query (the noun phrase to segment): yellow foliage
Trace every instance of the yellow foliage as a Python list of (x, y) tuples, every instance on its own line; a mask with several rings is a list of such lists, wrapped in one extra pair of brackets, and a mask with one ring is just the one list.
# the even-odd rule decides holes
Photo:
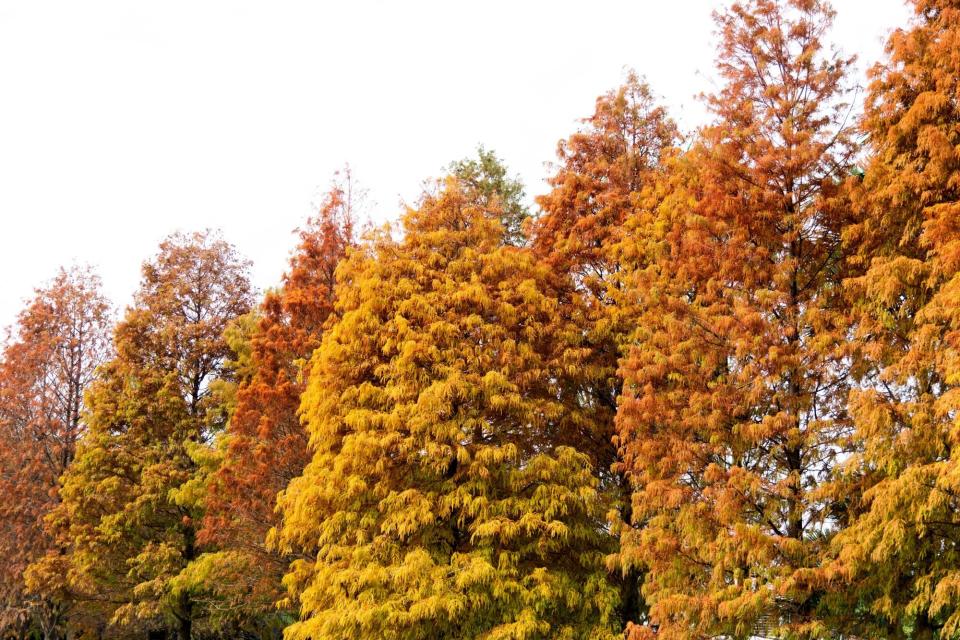
[(618, 595), (608, 582), (603, 560), (610, 539), (601, 528), (605, 513), (589, 458), (563, 445), (556, 417), (565, 413), (552, 386), (562, 365), (556, 301), (550, 295), (547, 272), (525, 251), (503, 244), (497, 214), (470, 201), (452, 180), (405, 217), (405, 238), (398, 243), (381, 238), (369, 254), (355, 254), (339, 272), (339, 318), (315, 353), (302, 410), (315, 456), (303, 474), (279, 498), (283, 526), (273, 534), (274, 544), (310, 559), (296, 562), (285, 579), (292, 599), (299, 603), (302, 620), (286, 630), (288, 640), (415, 638), (614, 638), (619, 630), (613, 610)]

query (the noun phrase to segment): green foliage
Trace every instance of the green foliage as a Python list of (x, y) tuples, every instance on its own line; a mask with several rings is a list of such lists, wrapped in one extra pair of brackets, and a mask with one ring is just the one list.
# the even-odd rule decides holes
[(481, 144), (477, 149), (477, 157), (464, 159), (451, 163), (448, 168), (449, 173), (458, 179), (469, 198), (475, 201), (477, 205), (498, 211), (498, 217), (502, 227), (505, 244), (521, 246), (527, 242), (526, 224), (531, 214), (524, 202), (525, 194), (523, 185), (519, 178), (509, 176), (506, 167), (492, 150), (486, 150)]

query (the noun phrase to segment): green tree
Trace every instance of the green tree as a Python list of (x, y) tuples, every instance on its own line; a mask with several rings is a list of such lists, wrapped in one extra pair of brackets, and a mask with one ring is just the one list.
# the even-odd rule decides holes
[(524, 245), (527, 239), (525, 225), (530, 216), (529, 210), (524, 203), (524, 186), (518, 177), (509, 177), (506, 167), (492, 150), (486, 150), (482, 145), (477, 148), (477, 157), (464, 159), (451, 163), (448, 168), (449, 173), (459, 179), (461, 186), (480, 207), (496, 208), (503, 231), (505, 243), (516, 246)]

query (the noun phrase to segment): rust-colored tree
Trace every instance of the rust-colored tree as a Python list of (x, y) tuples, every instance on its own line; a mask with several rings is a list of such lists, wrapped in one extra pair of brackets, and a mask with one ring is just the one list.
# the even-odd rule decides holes
[(810, 573), (818, 567), (835, 524), (834, 501), (822, 494), (852, 429), (845, 402), (850, 382), (847, 334), (850, 319), (838, 294), (846, 266), (840, 238), (851, 216), (844, 188), (852, 161), (844, 83), (849, 61), (828, 50), (822, 41), (834, 13), (820, 0), (749, 0), (716, 15), (719, 34), (718, 70), (726, 85), (707, 99), (716, 121), (701, 131), (699, 144), (674, 163), (664, 199), (640, 241), (647, 252), (645, 266), (632, 274), (635, 296), (644, 311), (623, 369), (625, 390), (617, 421), (625, 464), (634, 485), (633, 516), (635, 528), (623, 538), (624, 554), (647, 568), (644, 591), (650, 605), (650, 625), (632, 625), (632, 637), (647, 637), (655, 627), (663, 639), (718, 636), (745, 637), (763, 630), (777, 634), (820, 634), (816, 610), (820, 594), (811, 584)]
[(620, 267), (615, 249), (625, 223), (660, 165), (661, 156), (678, 140), (678, 130), (663, 106), (657, 104), (650, 87), (635, 72), (629, 72), (622, 87), (597, 98), (594, 114), (583, 121), (583, 128), (558, 144), (559, 165), (550, 180), (551, 192), (536, 199), (543, 212), (534, 223), (534, 250), (556, 271), (572, 278), (576, 285), (597, 300), (610, 301), (610, 288)]
[(257, 323), (250, 336), (239, 335), (249, 344), (237, 348), (250, 351), (240, 369), (235, 408), (227, 425), (224, 458), (209, 484), (205, 501), (207, 511), (198, 540), (220, 549), (202, 559), (217, 577), (217, 590), (228, 612), (238, 617), (243, 625), (260, 625), (276, 619), (276, 603), (284, 596), (281, 580), (290, 559), (266, 548), (267, 532), (277, 523), (274, 511), (277, 495), (294, 478), (301, 474), (309, 459), (307, 435), (297, 415), (312, 352), (319, 345), (326, 323), (334, 308), (335, 269), (355, 242), (356, 209), (361, 198), (348, 170), (332, 184), (317, 213), (299, 233), (300, 241), (280, 289), (270, 292), (248, 321)]
[[(651, 193), (658, 180), (662, 161), (679, 138), (677, 128), (654, 98), (650, 87), (632, 71), (621, 87), (598, 98), (593, 116), (583, 120), (583, 127), (558, 146), (559, 165), (550, 180), (551, 192), (537, 199), (543, 214), (534, 222), (532, 250), (555, 274), (552, 284), (563, 304), (562, 315), (572, 323), (566, 334), (568, 356), (579, 365), (567, 369), (560, 391), (569, 410), (565, 431), (568, 444), (590, 455), (603, 490), (614, 496), (619, 512), (613, 533), (631, 519), (628, 484), (620, 468), (614, 469), (618, 454), (614, 439), (614, 417), (622, 385), (617, 370), (622, 348), (635, 323), (635, 312), (623, 292), (625, 260), (631, 261), (623, 246), (625, 224)], [(624, 620), (636, 619), (644, 608), (639, 591), (640, 570), (617, 561), (613, 570), (621, 574), (621, 615)]]
[(0, 533), (0, 636), (26, 637), (32, 629), (46, 638), (59, 637), (65, 630), (68, 602), (55, 590), (37, 594), (28, 593), (22, 577), (28, 565), (48, 553), (59, 553), (59, 548), (43, 529), (43, 519), (58, 502), (59, 478), (74, 459), (76, 445), (84, 429), (82, 396), (94, 377), (94, 370), (109, 357), (110, 306), (100, 291), (100, 280), (89, 268), (63, 270), (46, 286), (37, 290), (26, 308), (22, 311), (0, 357)]

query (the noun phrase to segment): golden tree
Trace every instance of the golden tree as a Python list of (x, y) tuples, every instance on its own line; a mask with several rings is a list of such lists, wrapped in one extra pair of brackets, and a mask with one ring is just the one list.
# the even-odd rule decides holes
[(957, 456), (960, 365), (960, 112), (960, 5), (956, 1), (916, 0), (916, 18), (911, 28), (895, 32), (887, 42), (888, 62), (873, 69), (863, 126), (872, 153), (862, 188), (862, 220), (847, 232), (847, 242), (857, 250), (865, 274), (846, 283), (857, 310), (858, 332), (855, 339), (863, 348), (862, 381), (850, 400), (861, 452), (851, 461), (839, 490), (856, 515), (836, 540), (837, 560), (824, 575), (831, 585), (841, 584), (834, 607), (841, 615), (853, 611), (863, 615), (842, 617), (855, 633), (889, 637), (944, 638), (960, 635), (960, 517), (960, 475)]
[(606, 538), (602, 531), (604, 511), (589, 457), (563, 445), (558, 425), (566, 412), (555, 387), (565, 364), (556, 336), (561, 319), (557, 300), (544, 293), (548, 274), (527, 252), (505, 244), (498, 207), (482, 208), (453, 177), (403, 217), (404, 239), (396, 243), (381, 233), (364, 252), (355, 252), (338, 272), (337, 319), (314, 356), (303, 408), (314, 458), (280, 498), (283, 520), (274, 541), (284, 552), (301, 554), (285, 579), (302, 617), (285, 632), (289, 640), (423, 638), (615, 638), (619, 631), (614, 609), (618, 598), (603, 568)]

